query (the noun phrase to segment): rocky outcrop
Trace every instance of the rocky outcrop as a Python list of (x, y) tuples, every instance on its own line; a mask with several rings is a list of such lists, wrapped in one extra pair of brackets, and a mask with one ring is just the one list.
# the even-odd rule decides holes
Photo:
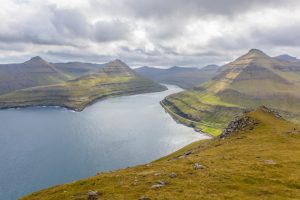
[[(243, 116), (239, 117), (237, 117), (229, 123), (228, 127), (226, 128), (220, 136), (220, 138), (224, 138), (233, 133), (246, 128), (250, 128), (257, 124), (258, 124), (257, 121), (248, 116), (245, 115), (248, 112), (252, 112), (247, 110)], [(282, 117), (278, 112), (269, 108), (265, 106), (261, 106), (258, 110), (260, 110), (266, 113), (272, 114), (274, 117), (279, 118), (281, 119)]]
[(261, 106), (260, 109), (261, 110), (267, 113), (271, 113), (272, 114), (277, 118), (282, 118), (282, 116), (276, 111), (265, 106)]
[(228, 126), (220, 136), (220, 138), (224, 138), (230, 135), (235, 132), (243, 129), (247, 127), (248, 126), (252, 126), (256, 124), (257, 122), (253, 119), (247, 116), (242, 116), (244, 117), (238, 117), (234, 119), (234, 120), (230, 122)]

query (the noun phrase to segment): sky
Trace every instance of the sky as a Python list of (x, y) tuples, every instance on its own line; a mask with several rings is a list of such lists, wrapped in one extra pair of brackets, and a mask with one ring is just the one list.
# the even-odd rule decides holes
[(300, 1), (296, 0), (178, 0), (0, 0), (0, 63), (22, 62), (34, 56), (40, 56), (52, 62), (80, 61), (102, 63), (115, 59), (121, 59), (132, 67), (143, 66), (149, 66), (168, 67), (172, 66), (195, 67), (200, 67), (210, 64), (224, 64), (232, 60), (254, 48), (260, 49), (270, 55), (289, 54), (300, 58)]

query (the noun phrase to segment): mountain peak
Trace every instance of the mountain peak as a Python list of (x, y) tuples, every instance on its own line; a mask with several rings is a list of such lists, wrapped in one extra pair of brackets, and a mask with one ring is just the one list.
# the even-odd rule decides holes
[(297, 62), (299, 62), (299, 59), (296, 57), (291, 56), (287, 54), (283, 54), (275, 57), (274, 58), (276, 59), (280, 61)]
[(33, 57), (29, 60), (23, 63), (26, 64), (48, 64), (48, 62), (44, 60), (44, 59), (39, 56), (34, 56), (36, 57)]
[(269, 63), (270, 59), (271, 60), (273, 59), (262, 51), (257, 49), (251, 49), (248, 53), (240, 57), (231, 63), (229, 64), (234, 66), (236, 65), (247, 66), (247, 64), (254, 62), (259, 63), (260, 61), (260, 64), (265, 62), (267, 59)]
[(255, 55), (260, 55), (267, 56), (264, 52), (258, 49), (251, 49), (248, 53), (248, 54)]
[(211, 64), (206, 66), (202, 68), (200, 69), (202, 70), (215, 70), (219, 68), (219, 66), (214, 64)]
[(106, 64), (106, 65), (103, 69), (106, 73), (113, 74), (124, 74), (131, 75), (135, 74), (133, 70), (125, 63), (122, 61), (118, 59), (114, 60)]

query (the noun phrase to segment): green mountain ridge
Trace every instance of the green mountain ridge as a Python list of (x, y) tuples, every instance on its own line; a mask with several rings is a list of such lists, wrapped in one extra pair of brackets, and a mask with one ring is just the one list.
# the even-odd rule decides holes
[(280, 61), (267, 55), (263, 52), (252, 48), (249, 52), (223, 67), (221, 72), (211, 80), (195, 88), (176, 94), (166, 97), (162, 102), (162, 104), (172, 116), (183, 123), (214, 135), (220, 134), (234, 116), (240, 115), (243, 111), (264, 105), (280, 112), (285, 117), (296, 122), (300, 120), (300, 63), (283, 61)]
[[(151, 92), (156, 92), (166, 90), (167, 88), (141, 76), (136, 75), (134, 71), (127, 66), (126, 64), (119, 60), (110, 62), (96, 72), (87, 74), (82, 76), (57, 83), (45, 85), (26, 88), (24, 89), (16, 90), (6, 94), (0, 95), (0, 108), (4, 109), (7, 108), (25, 107), (32, 106), (59, 106), (78, 111), (82, 111), (86, 106), (98, 100), (114, 96), (137, 94)], [(33, 59), (38, 61), (41, 62), (41, 59)]]
[(59, 83), (63, 82), (72, 78), (66, 74), (59, 70), (52, 64), (49, 63), (41, 58), (37, 56), (32, 58), (24, 63), (12, 64), (0, 64), (0, 94), (8, 93), (13, 91), (26, 88), (52, 84)]

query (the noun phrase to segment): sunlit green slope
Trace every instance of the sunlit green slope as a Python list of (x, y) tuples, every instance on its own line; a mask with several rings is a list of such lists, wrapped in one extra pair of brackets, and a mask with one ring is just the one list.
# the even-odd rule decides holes
[(224, 66), (222, 72), (210, 81), (194, 89), (189, 90), (169, 96), (162, 101), (163, 106), (178, 120), (188, 125), (193, 126), (206, 132), (215, 135), (220, 134), (234, 116), (241, 114), (245, 110), (257, 107), (261, 105), (265, 105), (273, 109), (278, 111), (287, 118), (298, 122), (300, 118), (300, 66), (299, 62), (294, 62), (280, 61), (270, 57), (261, 51), (254, 49), (236, 60)]

